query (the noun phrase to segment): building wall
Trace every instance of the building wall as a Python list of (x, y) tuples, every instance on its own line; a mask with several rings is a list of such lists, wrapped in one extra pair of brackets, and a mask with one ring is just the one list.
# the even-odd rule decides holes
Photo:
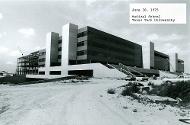
[(104, 32), (93, 28), (91, 27), (87, 27), (85, 31), (84, 29), (79, 35), (78, 33), (78, 40), (83, 41), (84, 41), (84, 48), (77, 52), (77, 55), (81, 57), (80, 58), (84, 59), (83, 61), (85, 62), (85, 58), (87, 63), (91, 63), (100, 62), (104, 64), (109, 63), (115, 64), (122, 63), (126, 65), (133, 66), (142, 67), (143, 63), (142, 62), (142, 47), (139, 45), (115, 36)]
[(154, 44), (155, 43), (150, 42), (150, 49), (149, 53), (150, 57), (149, 55), (150, 59), (149, 57), (150, 65), (150, 69), (154, 69), (156, 60), (155, 57)]
[(170, 71), (169, 56), (163, 53), (161, 53), (157, 51), (155, 51), (154, 54), (154, 69), (156, 69), (166, 71)]
[[(85, 64), (71, 65), (67, 66), (69, 67), (61, 66), (49, 67), (48, 69), (49, 73), (51, 71), (62, 71), (61, 76), (64, 77), (68, 76), (68, 72), (71, 70), (93, 70), (93, 76), (96, 77), (104, 77), (119, 78), (123, 78), (127, 76), (125, 74), (121, 72), (116, 69), (111, 69), (99, 63), (92, 63), (90, 64)], [(60, 75), (53, 75), (47, 74), (45, 75), (36, 76), (34, 75), (27, 75), (28, 78), (49, 78), (47, 79), (56, 78), (60, 78)], [(39, 68), (40, 73), (41, 72), (45, 72), (46, 69), (47, 71), (47, 68)]]
[(181, 73), (184, 72), (184, 61), (179, 59), (178, 60), (178, 67), (177, 72)]

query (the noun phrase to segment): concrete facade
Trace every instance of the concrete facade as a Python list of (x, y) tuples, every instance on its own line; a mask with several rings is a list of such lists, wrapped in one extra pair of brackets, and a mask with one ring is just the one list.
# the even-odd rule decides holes
[(46, 67), (55, 66), (58, 64), (58, 46), (59, 34), (57, 33), (51, 32), (47, 34), (46, 39)]
[(178, 54), (176, 53), (174, 53), (170, 55), (170, 63), (171, 65), (170, 66), (171, 72), (175, 72), (182, 73), (184, 72), (184, 61), (178, 58)]
[(62, 66), (66, 66), (70, 64), (68, 63), (73, 63), (73, 61), (75, 62), (77, 58), (76, 52), (77, 48), (77, 40), (78, 26), (74, 24), (69, 23), (69, 24), (64, 25), (62, 28), (62, 48), (65, 48), (63, 49), (62, 50), (62, 55), (61, 64)]

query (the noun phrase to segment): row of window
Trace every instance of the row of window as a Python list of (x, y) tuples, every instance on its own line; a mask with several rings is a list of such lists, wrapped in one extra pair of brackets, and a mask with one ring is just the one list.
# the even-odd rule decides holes
[(62, 44), (62, 40), (58, 40), (59, 45), (61, 42)]
[[(93, 76), (93, 70), (70, 70), (69, 72), (68, 70), (68, 75), (78, 75), (81, 76), (79, 75), (83, 76), (81, 75), (88, 76)], [(52, 75), (61, 75), (61, 71), (50, 71), (49, 74)], [(39, 75), (45, 75), (45, 71), (39, 71)]]
[(17, 74), (21, 74), (19, 75), (26, 74), (38, 74), (38, 70), (28, 71), (30, 70), (17, 70)]
[(45, 64), (40, 64), (39, 67), (45, 67)]
[(41, 52), (40, 51), (39, 56), (46, 55), (46, 52)]
[(100, 31), (96, 29), (89, 28), (88, 33), (88, 38), (95, 39), (100, 39), (106, 41), (111, 41), (113, 43), (118, 44), (118, 43), (122, 45), (126, 46), (126, 42), (128, 44), (127, 47), (128, 45), (131, 49), (134, 45), (140, 46), (138, 45), (137, 44), (127, 40), (121, 38), (108, 33), (106, 33), (102, 31)]
[(62, 56), (60, 55), (58, 55), (58, 59), (61, 59)]
[[(50, 71), (49, 74), (52, 75), (61, 75), (61, 71)], [(45, 71), (39, 71), (39, 75), (45, 75)]]
[(110, 51), (112, 50), (109, 51), (105, 49), (101, 48), (91, 47), (89, 50), (88, 55), (95, 56), (100, 57), (98, 56), (108, 57), (109, 56), (115, 58), (113, 57), (124, 59), (122, 60), (127, 60), (125, 59), (129, 60), (132, 59), (130, 60), (134, 60), (134, 58), (138, 56), (138, 59), (141, 59), (141, 55), (140, 54), (135, 56), (135, 54), (125, 53), (121, 53), (118, 51)]
[(62, 51), (62, 47), (60, 47), (59, 46), (58, 51)]
[(82, 41), (77, 43), (77, 47), (84, 46), (86, 41)]
[(39, 62), (45, 62), (45, 58), (41, 58), (43, 59), (39, 59)]
[(77, 34), (77, 38), (87, 36), (87, 31), (85, 31)]
[(114, 45), (107, 43), (109, 44), (94, 42), (90, 42), (92, 43), (89, 42), (91, 48), (93, 47), (94, 48), (98, 48), (103, 49), (107, 51), (112, 51), (120, 53), (125, 53), (133, 55), (136, 53), (141, 54), (141, 49), (136, 50), (131, 48), (127, 48), (123, 46), (122, 47), (118, 45)]
[[(86, 41), (82, 41), (77, 43), (77, 47), (84, 46)], [(59, 46), (58, 51), (62, 51), (62, 47), (60, 47)]]
[(77, 51), (77, 56), (79, 56), (86, 55), (87, 54), (87, 50), (80, 50), (82, 51)]

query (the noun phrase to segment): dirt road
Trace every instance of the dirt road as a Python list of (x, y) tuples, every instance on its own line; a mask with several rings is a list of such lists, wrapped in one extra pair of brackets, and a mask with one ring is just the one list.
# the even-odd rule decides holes
[[(161, 122), (164, 125), (176, 125), (180, 124), (176, 119), (175, 113), (167, 110), (161, 112), (157, 109), (148, 107), (146, 106), (142, 107), (142, 105), (137, 102), (135, 102), (121, 98), (121, 100), (117, 100), (117, 97), (113, 97), (116, 95), (108, 95), (106, 91), (108, 88), (112, 88), (121, 85), (125, 83), (125, 81), (113, 80), (101, 80), (97, 79), (86, 83), (75, 83), (71, 84), (67, 83), (61, 83), (57, 82), (53, 83), (47, 83), (31, 85), (19, 86), (12, 86), (0, 85), (0, 125), (154, 125), (160, 125)], [(139, 111), (136, 114), (132, 111), (134, 107)], [(127, 104), (129, 109), (124, 109), (123, 106)], [(167, 116), (172, 118), (168, 120)]]

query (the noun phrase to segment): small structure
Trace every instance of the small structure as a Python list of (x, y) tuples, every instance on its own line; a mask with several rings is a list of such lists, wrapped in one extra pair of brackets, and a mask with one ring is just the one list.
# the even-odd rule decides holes
[(5, 71), (1, 71), (0, 73), (0, 77), (13, 76), (13, 73), (9, 73)]

